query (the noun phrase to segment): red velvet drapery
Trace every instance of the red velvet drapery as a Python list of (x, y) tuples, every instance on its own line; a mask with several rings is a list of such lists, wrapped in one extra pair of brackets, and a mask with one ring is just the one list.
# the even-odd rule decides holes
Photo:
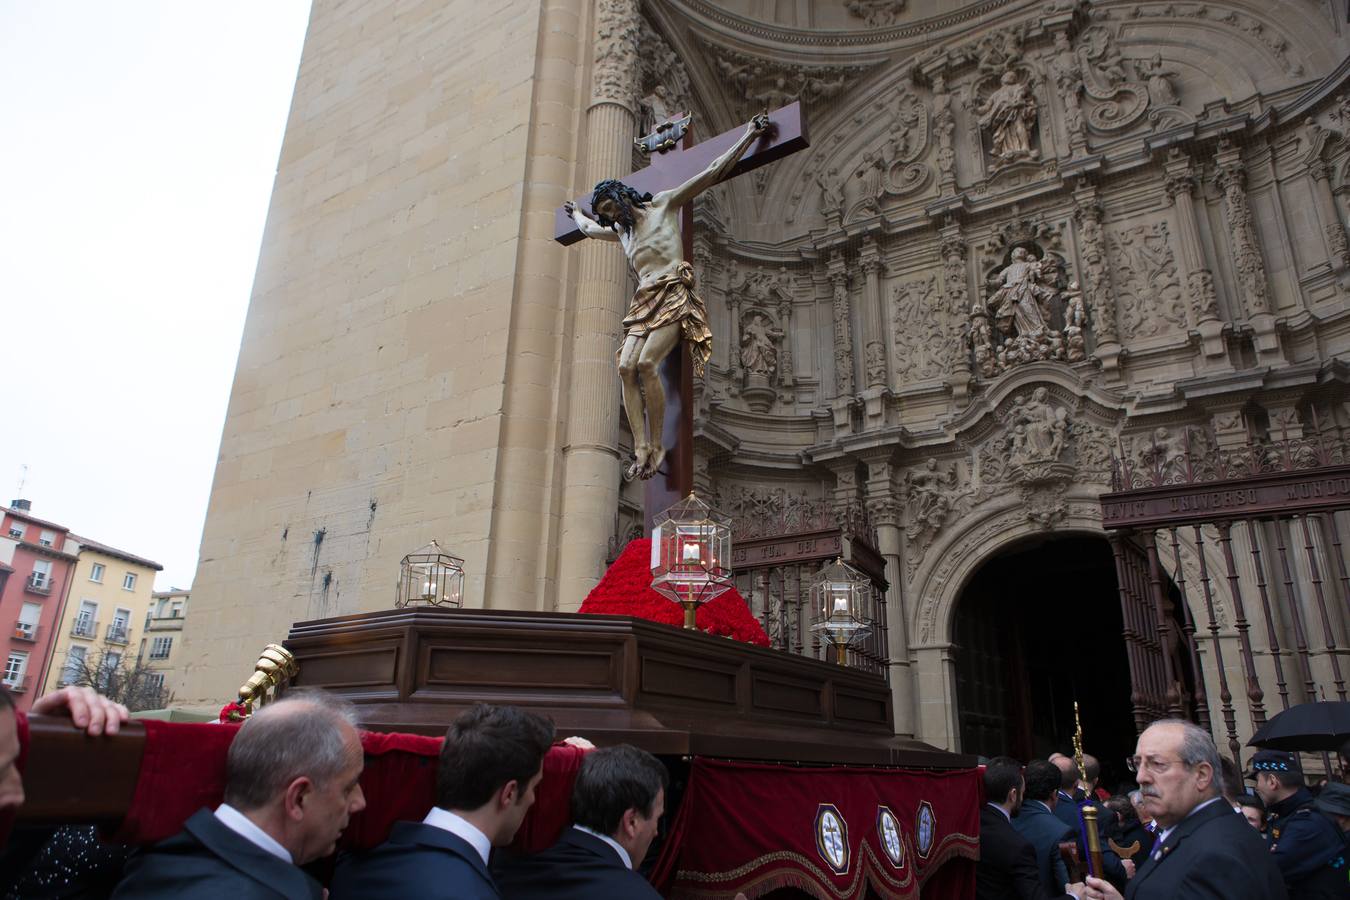
[(753, 898), (787, 886), (825, 900), (878, 896), (887, 900), (909, 900), (922, 894), (956, 900), (974, 898), (974, 864), (978, 857), (979, 775), (977, 769), (937, 772), (851, 767), (814, 768), (695, 759), (679, 811), (651, 877), (665, 896), (682, 900), (729, 899), (740, 890)]

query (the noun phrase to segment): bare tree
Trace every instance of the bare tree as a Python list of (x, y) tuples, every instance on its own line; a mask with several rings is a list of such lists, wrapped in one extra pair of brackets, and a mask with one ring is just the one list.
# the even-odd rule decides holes
[(125, 704), (132, 712), (167, 707), (172, 700), (172, 693), (165, 687), (163, 674), (150, 668), (141, 657), (130, 655), (120, 648), (113, 647), (105, 643), (100, 649), (81, 660), (68, 659), (62, 677), (64, 684), (91, 687), (110, 699)]

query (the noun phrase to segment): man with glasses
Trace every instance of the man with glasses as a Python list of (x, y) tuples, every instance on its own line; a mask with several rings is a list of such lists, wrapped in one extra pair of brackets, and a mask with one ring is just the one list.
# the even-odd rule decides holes
[[(1139, 736), (1135, 756), (1126, 762), (1136, 775), (1147, 810), (1158, 825), (1158, 838), (1147, 859), (1141, 863), (1124, 896), (1130, 900), (1288, 900), (1280, 873), (1260, 836), (1223, 799), (1218, 781), (1221, 767), (1218, 750), (1209, 734), (1190, 722), (1170, 718), (1154, 723)], [(1087, 878), (1087, 896), (1093, 900), (1119, 900), (1121, 894), (1105, 880)]]

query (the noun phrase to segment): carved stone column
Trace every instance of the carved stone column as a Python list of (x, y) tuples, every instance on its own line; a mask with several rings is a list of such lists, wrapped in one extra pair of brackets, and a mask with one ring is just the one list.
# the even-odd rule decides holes
[(1165, 164), (1165, 189), (1172, 203), (1177, 225), (1182, 271), (1186, 285), (1192, 319), (1201, 337), (1201, 349), (1209, 368), (1230, 368), (1212, 272), (1206, 265), (1193, 196), (1197, 188), (1197, 176), (1191, 160), (1183, 153), (1172, 150)]
[(884, 388), (888, 385), (886, 349), (881, 307), (880, 274), (882, 267), (880, 252), (874, 240), (869, 237), (864, 242), (859, 259), (859, 266), (864, 275), (863, 306), (862, 313), (865, 381), (868, 388)]
[(880, 276), (883, 266), (880, 252), (873, 238), (869, 237), (864, 240), (858, 263), (864, 277), (862, 296), (862, 324), (863, 368), (865, 389), (862, 393), (867, 426), (878, 427), (884, 424), (885, 412), (885, 399), (889, 393), (887, 354), (881, 300)]
[[(1089, 151), (1080, 100), (1083, 84), (1080, 64), (1071, 44), (1068, 27), (1054, 32), (1054, 53), (1050, 66), (1063, 105), (1063, 118), (1071, 157), (1083, 156)], [(1062, 15), (1072, 22), (1072, 13)]]
[[(559, 545), (558, 607), (565, 610), (576, 609), (602, 574), (617, 501), (620, 480), (618, 384), (614, 360), (628, 286), (627, 265), (622, 253), (610, 244), (588, 240), (579, 251), (579, 271), (571, 357), (568, 425)], [(635, 107), (639, 26), (638, 0), (597, 0), (594, 33), (595, 60), (592, 76), (592, 100), (586, 115), (587, 155), (585, 171), (588, 184), (630, 171), (636, 124)]]
[(1095, 340), (1094, 356), (1099, 360), (1108, 379), (1117, 380), (1120, 376), (1119, 364), (1121, 348), (1117, 319), (1117, 306), (1114, 288), (1109, 275), (1105, 243), (1101, 223), (1101, 212), (1095, 186), (1085, 183), (1074, 191), (1080, 248), (1083, 260), (1083, 276), (1090, 307), (1090, 319)]
[(968, 404), (973, 377), (970, 354), (962, 325), (970, 314), (969, 287), (967, 264), (967, 246), (959, 224), (954, 223), (944, 227), (941, 232), (940, 254), (943, 261), (943, 286), (948, 332), (949, 385), (956, 408), (963, 408)]
[(886, 653), (889, 659), (896, 733), (911, 736), (915, 730), (914, 691), (914, 674), (911, 668), (907, 628), (908, 622), (908, 607), (903, 591), (904, 584), (901, 567), (902, 531), (900, 524), (900, 504), (896, 495), (894, 480), (895, 472), (886, 449), (883, 457), (867, 459), (868, 479), (866, 484), (867, 510), (877, 536), (877, 549), (885, 560), (885, 575), (889, 586), (886, 599)]
[(834, 342), (836, 395), (832, 405), (836, 434), (845, 434), (850, 432), (855, 389), (848, 276), (842, 255), (836, 252), (831, 255), (828, 265), (828, 276), (832, 291), (832, 313)]
[(1238, 289), (1245, 314), (1253, 330), (1253, 341), (1259, 363), (1278, 362), (1279, 342), (1271, 309), (1267, 276), (1246, 192), (1246, 172), (1239, 149), (1227, 140), (1220, 142), (1215, 155), (1216, 179), (1224, 197), (1226, 219), (1229, 225), (1231, 250)]
[(1314, 181), (1313, 190), (1319, 218), (1323, 226), (1330, 263), (1333, 271), (1343, 271), (1350, 268), (1350, 244), (1332, 192), (1330, 167), (1322, 157), (1322, 149), (1329, 134), (1326, 130), (1311, 123), (1306, 128), (1311, 146), (1307, 159), (1308, 176)]
[(938, 71), (932, 78), (934, 126), (937, 139), (937, 162), (939, 169), (939, 184), (941, 196), (946, 197), (952, 196), (956, 193), (955, 155), (954, 142), (955, 121), (952, 107), (953, 97), (947, 87), (945, 75)]

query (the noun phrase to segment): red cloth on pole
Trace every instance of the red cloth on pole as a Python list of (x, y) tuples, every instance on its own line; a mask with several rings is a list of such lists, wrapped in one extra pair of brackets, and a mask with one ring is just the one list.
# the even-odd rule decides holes
[[(627, 615), (677, 627), (683, 627), (684, 616), (683, 607), (653, 590), (650, 562), (651, 538), (643, 538), (630, 541), (580, 607), (579, 613)], [(760, 623), (753, 617), (745, 600), (733, 587), (711, 601), (700, 605), (696, 614), (696, 624), (699, 630), (715, 636), (724, 636), (763, 647), (769, 646), (769, 640)]]
[[(240, 726), (229, 724), (190, 724), (145, 720), (146, 734), (145, 748), (130, 809), (113, 839), (125, 843), (151, 843), (178, 833), (186, 819), (203, 806), (215, 808), (222, 800), (225, 783), (225, 761), (228, 748)], [(367, 762), (360, 781), (368, 806), (352, 818), (339, 843), (339, 850), (371, 848), (384, 841), (395, 821), (422, 819), (432, 806), (441, 738), (397, 733), (360, 732)], [(517, 835), (515, 847), (533, 853), (550, 845), (570, 822), (570, 792), (585, 751), (559, 743), (546, 753), (543, 777), (536, 791), (536, 800)]]
[(979, 777), (976, 769), (941, 772), (852, 767), (812, 768), (716, 761), (695, 759), (679, 811), (652, 874), (652, 882), (672, 900), (730, 898), (740, 890), (753, 898), (780, 888), (795, 888), (822, 900), (853, 900), (873, 895), (889, 900), (911, 900), (940, 871), (943, 900), (967, 900), (974, 896), (973, 864), (978, 857)]

